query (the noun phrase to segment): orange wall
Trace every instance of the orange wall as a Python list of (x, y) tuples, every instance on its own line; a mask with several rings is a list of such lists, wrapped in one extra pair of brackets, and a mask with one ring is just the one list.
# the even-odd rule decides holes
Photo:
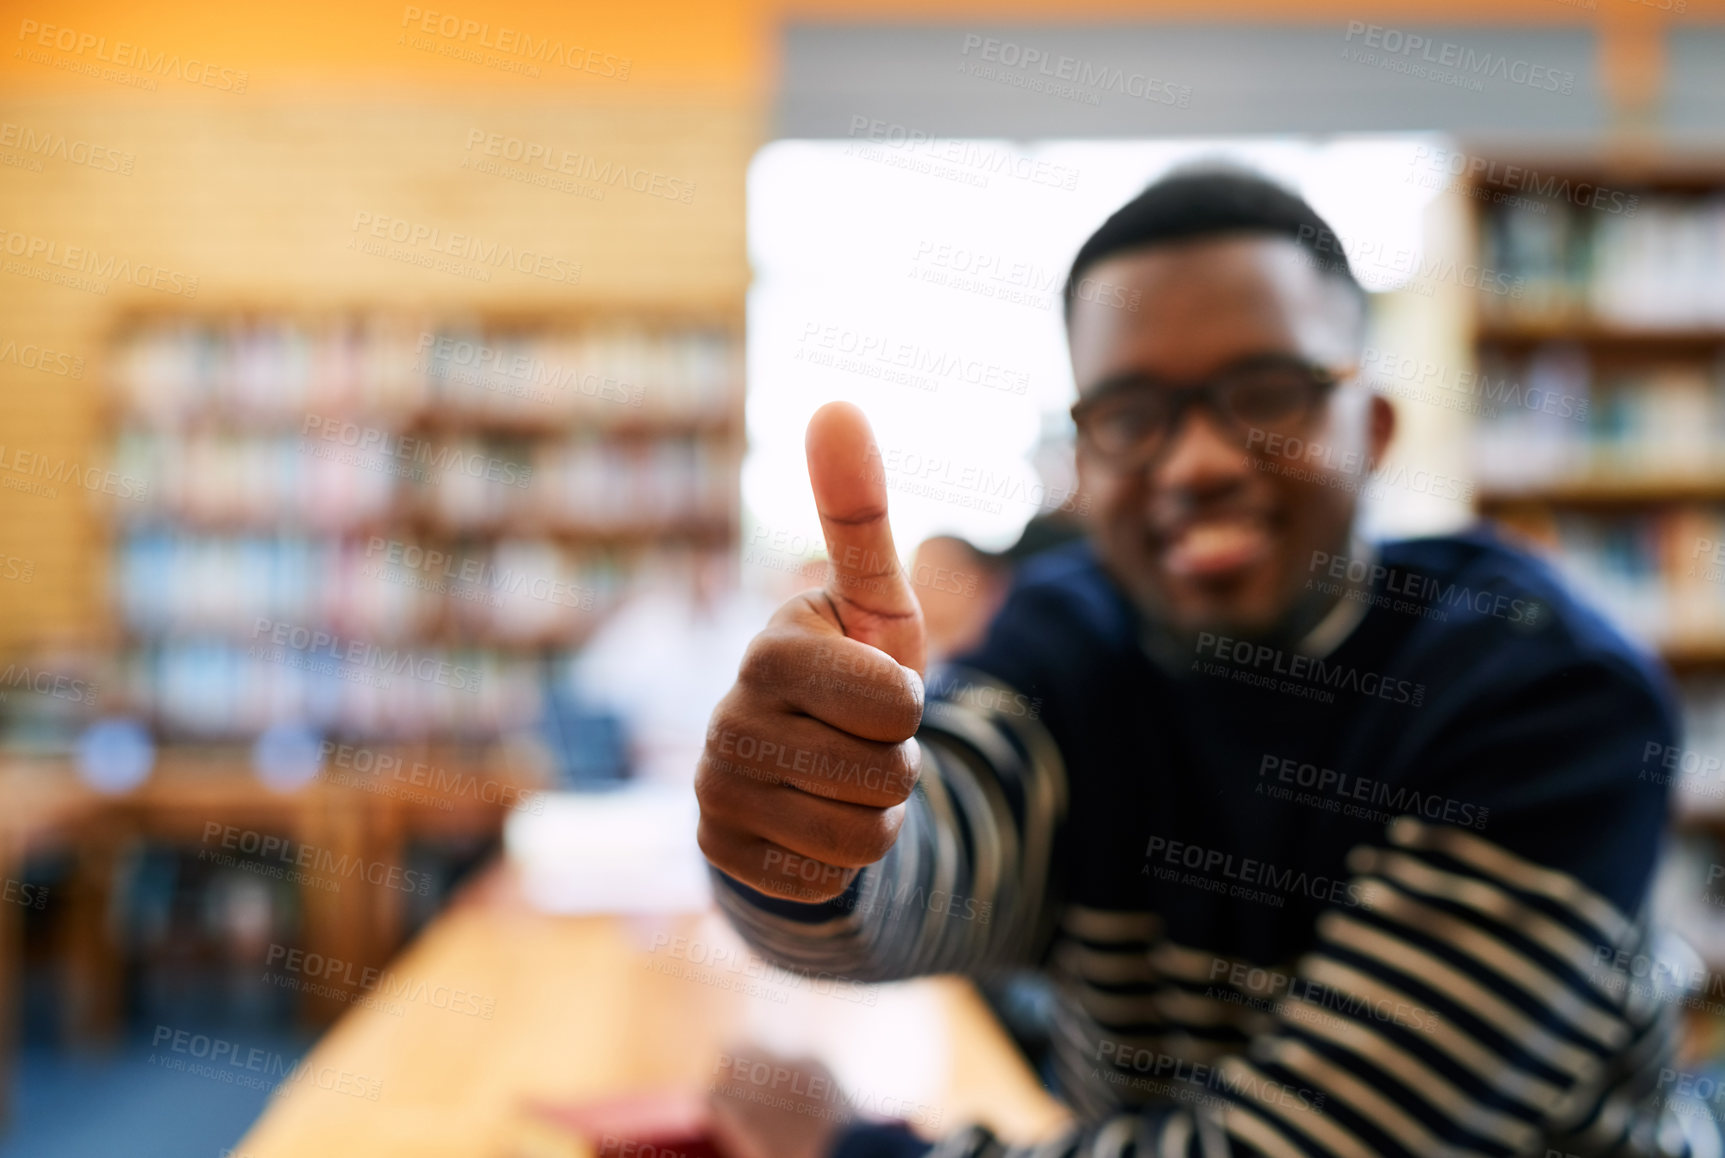
[[(603, 101), (649, 99), (677, 93), (765, 96), (771, 90), (777, 29), (787, 20), (1233, 20), (1301, 23), (1358, 19), (1447, 22), (1642, 25), (1666, 20), (1697, 21), (1725, 18), (1725, 0), (1685, 0), (1682, 17), (1660, 12), (1661, 1), (1595, 0), (1593, 10), (1555, 0), (1239, 0), (1223, 5), (1211, 0), (812, 0), (631, 0), (627, 3), (558, 4), (552, 0), (427, 0), (419, 5), (312, 0), (292, 5), (235, 3), (231, 0), (140, 3), (135, 0), (7, 0), (1, 29), (13, 50), (25, 20), (210, 60), (251, 73), (250, 91), (268, 94), (331, 87), (374, 93), (411, 87), (518, 90), (525, 86), (521, 77), (453, 62), (399, 44), (415, 10), (573, 43), (633, 62), (626, 84), (564, 68), (549, 70), (530, 85), (536, 92), (579, 95)], [(10, 50), (0, 54), (0, 89), (76, 90), (86, 78), (19, 59)]]
[[(391, 213), (505, 240), (527, 239), (585, 262), (577, 302), (672, 297), (735, 306), (748, 282), (743, 215), (743, 175), (762, 138), (775, 77), (778, 30), (786, 20), (1230, 19), (1575, 22), (1607, 20), (1619, 61), (1606, 69), (1619, 96), (1631, 102), (1657, 68), (1656, 9), (1630, 0), (1597, 0), (1597, 13), (1550, 0), (1416, 0), (1368, 5), (1360, 0), (1250, 0), (1220, 10), (1208, 0), (764, 0), (642, 0), (574, 5), (543, 0), (434, 0), (417, 6), (372, 0), (309, 0), (293, 5), (224, 0), (0, 0), (0, 121), (112, 146), (137, 155), (129, 177), (48, 160), (40, 172), (0, 164), (0, 227), (199, 275), (196, 303), (119, 284), (103, 296), (0, 272), (0, 446), (81, 462), (106, 443), (104, 346), (116, 316), (129, 308), (469, 302), (542, 305), (555, 300), (543, 283), (497, 289), (438, 284), (414, 269), (341, 251), (355, 210)], [(0, 554), (35, 564), (31, 583), (0, 582), (0, 651), (74, 633), (99, 632), (110, 611), (101, 499), (75, 490), (49, 498), (0, 488)], [(693, 205), (673, 206), (625, 196), (594, 203), (462, 172), (463, 141), (477, 127), (656, 168), (700, 187)], [(410, 8), (474, 23), (466, 40), (496, 39), (503, 28), (591, 51), (593, 72), (545, 63), (536, 78), (455, 59), (403, 43), (408, 34), (439, 49), (460, 40), (423, 31)], [(243, 95), (162, 77), (151, 92), (55, 66), (112, 54), (121, 42), (247, 74)], [(7, 338), (85, 357), (83, 379), (45, 375), (3, 358)], [(1686, 0), (1689, 18), (1725, 14), (1725, 0)], [(71, 31), (70, 51), (39, 46), (45, 27)], [(628, 79), (600, 74), (628, 60)]]

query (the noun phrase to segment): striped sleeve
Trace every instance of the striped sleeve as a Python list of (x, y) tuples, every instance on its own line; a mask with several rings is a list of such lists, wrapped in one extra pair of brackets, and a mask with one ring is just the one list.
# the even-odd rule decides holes
[(923, 771), (895, 846), (882, 861), (861, 871), (847, 894), (825, 904), (809, 905), (770, 899), (716, 872), (718, 903), (748, 942), (766, 958), (789, 969), (822, 969), (863, 981), (891, 980), (932, 973), (973, 974), (1035, 962), (1052, 928), (1054, 847), (1066, 809), (1066, 780), (1060, 752), (1025, 697), (998, 681), (969, 669), (947, 668), (930, 675), (928, 704), (917, 737), (924, 754)]
[[(1716, 1155), (1718, 1140), (1702, 1107), (1689, 1111), (1666, 1096), (1673, 1007), (1600, 963), (1649, 951), (1645, 927), (1568, 874), (1530, 862), (1474, 833), (1403, 817), (1390, 824), (1383, 843), (1357, 847), (1350, 857), (1352, 904), (1330, 907), (1318, 921), (1316, 942), (1245, 1052), (1185, 1071), (1178, 1105), (1107, 1117), (1035, 1150), (1005, 1150), (982, 1130), (949, 1138), (933, 1151), (942, 1158), (1106, 1156), (1307, 1156)], [(1128, 1069), (1114, 1080), (1136, 1080)]]

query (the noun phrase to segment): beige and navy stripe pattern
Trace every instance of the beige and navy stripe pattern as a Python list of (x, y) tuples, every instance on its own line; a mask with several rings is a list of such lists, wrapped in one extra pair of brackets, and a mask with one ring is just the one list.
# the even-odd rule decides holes
[[(823, 969), (866, 981), (1037, 965), (1057, 982), (1054, 1072), (1085, 1126), (1032, 1153), (1050, 1156), (1375, 1156), (1718, 1155), (1718, 1140), (1703, 1110), (1673, 1104), (1658, 1079), (1670, 1062), (1675, 1007), (1600, 970), (1602, 951), (1648, 952), (1649, 929), (1570, 876), (1523, 858), (1476, 833), (1402, 816), (1347, 858), (1362, 904), (1323, 911), (1305, 956), (1286, 963), (1234, 962), (1169, 939), (1155, 913), (1088, 908), (1060, 895), (1051, 857), (1067, 804), (1065, 773), (1055, 745), (1038, 722), (980, 705), (1012, 701), (1008, 694), (929, 704), (920, 739), (925, 772), (894, 850), (862, 875), (854, 909), (786, 917), (727, 887), (718, 894), (731, 919), (764, 955), (789, 967)], [(940, 1158), (1013, 1153), (978, 1129), (942, 1141)]]

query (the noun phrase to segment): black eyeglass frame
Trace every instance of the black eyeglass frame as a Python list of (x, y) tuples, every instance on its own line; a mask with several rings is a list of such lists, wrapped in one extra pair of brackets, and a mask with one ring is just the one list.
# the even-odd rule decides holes
[[(1172, 442), (1188, 409), (1201, 404), (1222, 428), (1246, 434), (1253, 428), (1243, 424), (1223, 403), (1222, 394), (1234, 377), (1264, 369), (1292, 369), (1304, 375), (1312, 388), (1299, 413), (1288, 426), (1300, 428), (1316, 414), (1335, 389), (1357, 377), (1357, 367), (1338, 370), (1292, 355), (1270, 354), (1251, 357), (1228, 366), (1195, 384), (1183, 387), (1164, 384), (1149, 376), (1130, 374), (1109, 380), (1071, 406), (1070, 413), (1079, 434), (1106, 463), (1120, 469), (1138, 468), (1155, 460)], [(1099, 404), (1128, 393), (1153, 392), (1167, 396), (1171, 403), (1156, 439), (1128, 453), (1109, 453), (1097, 444), (1085, 421)]]

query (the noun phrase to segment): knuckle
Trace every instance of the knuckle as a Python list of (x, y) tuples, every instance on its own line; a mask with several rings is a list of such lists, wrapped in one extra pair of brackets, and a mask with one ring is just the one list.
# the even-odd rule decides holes
[(732, 852), (734, 845), (724, 830), (704, 814), (698, 821), (696, 835), (698, 845), (703, 855), (711, 865), (735, 876)]
[(914, 736), (897, 745), (893, 765), (893, 775), (886, 786), (890, 794), (894, 796), (894, 804), (901, 803), (910, 797), (920, 778), (924, 753)]
[(920, 726), (922, 718), (922, 704), (919, 700), (907, 694), (892, 697), (889, 707), (885, 727), (893, 742), (900, 743), (911, 740)]
[(898, 808), (880, 810), (866, 825), (862, 826), (856, 838), (858, 843), (856, 850), (866, 864), (873, 864), (884, 858), (894, 845), (903, 822), (903, 810)]
[(891, 809), (869, 809), (848, 820), (834, 836), (828, 860), (852, 868), (858, 868), (878, 862), (893, 847), (902, 819)]
[(738, 682), (746, 688), (765, 689), (777, 686), (782, 668), (782, 655), (773, 633), (763, 632), (755, 637), (748, 646), (739, 667)]

